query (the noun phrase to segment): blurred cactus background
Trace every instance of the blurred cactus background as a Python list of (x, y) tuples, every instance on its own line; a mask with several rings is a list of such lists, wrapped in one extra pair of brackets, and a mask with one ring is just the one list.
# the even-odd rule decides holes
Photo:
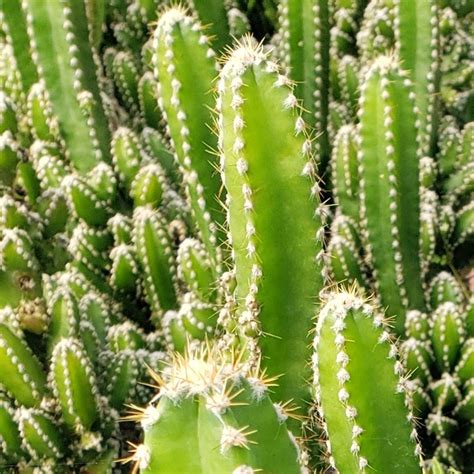
[(38, 474), (87, 473), (207, 474), (414, 473), (435, 474), (474, 473), (474, 0), (153, 0), (0, 0), (0, 473)]

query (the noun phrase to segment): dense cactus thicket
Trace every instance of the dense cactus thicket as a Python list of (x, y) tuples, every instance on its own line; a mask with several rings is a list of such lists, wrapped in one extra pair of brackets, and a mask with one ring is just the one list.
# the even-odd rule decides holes
[(138, 472), (156, 474), (424, 473), (474, 473), (474, 3), (469, 0), (191, 0), (178, 4), (164, 0), (0, 0), (0, 472), (25, 474)]

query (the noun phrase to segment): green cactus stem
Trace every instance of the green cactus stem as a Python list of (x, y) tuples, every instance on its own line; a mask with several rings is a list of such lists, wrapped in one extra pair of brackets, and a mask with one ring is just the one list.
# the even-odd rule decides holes
[(110, 134), (102, 104), (97, 68), (89, 41), (89, 31), (85, 3), (81, 2), (53, 0), (46, 3), (40, 0), (27, 0), (22, 3), (25, 10), (33, 55), (41, 77), (44, 81), (67, 148), (68, 154), (75, 167), (82, 172), (90, 171), (100, 160), (109, 161), (109, 150)]
[(154, 35), (154, 73), (159, 83), (159, 105), (167, 124), (172, 146), (184, 177), (184, 183), (199, 234), (200, 239), (204, 244), (215, 269), (219, 270), (219, 246), (224, 240), (224, 234), (221, 228), (225, 217), (218, 200), (223, 198), (221, 184), (216, 162), (217, 136), (211, 129), (213, 124), (212, 109), (214, 105), (212, 90), (217, 73), (213, 50), (209, 47), (209, 40), (201, 26), (181, 8), (176, 7), (166, 10), (160, 17)]
[(420, 251), (420, 194), (419, 149), (414, 98), (409, 79), (403, 76), (393, 58), (381, 57), (369, 69), (363, 86), (360, 104), (359, 155), (362, 195), (363, 237), (373, 270), (377, 288), (382, 304), (388, 308), (388, 315), (396, 315), (395, 330), (402, 332), (406, 309), (424, 309), (424, 303)]
[(302, 101), (303, 111), (303, 118), (308, 125), (314, 128), (316, 137), (314, 142), (319, 163), (319, 172), (323, 175), (329, 156), (329, 141), (327, 133), (328, 98), (329, 92), (329, 9), (328, 0), (309, 1), (305, 0), (283, 0), (279, 5), (279, 16), (284, 64), (289, 78), (295, 82), (295, 95)]
[(357, 139), (355, 127), (352, 125), (344, 125), (339, 130), (335, 138), (331, 158), (332, 184), (335, 200), (339, 208), (340, 213), (349, 217), (358, 222), (360, 218), (359, 199), (359, 188), (360, 182), (358, 174), (357, 147)]
[[(247, 39), (230, 54), (222, 71), (218, 87), (219, 135), (223, 180), (229, 196), (226, 203), (228, 211), (229, 240), (232, 245), (237, 281), (236, 298), (239, 305), (237, 323), (241, 334), (253, 338), (260, 336), (263, 364), (270, 374), (283, 374), (275, 391), (275, 400), (292, 400), (302, 407), (309, 395), (304, 382), (308, 375), (308, 340), (315, 300), (323, 284), (323, 259), (322, 241), (324, 232), (322, 222), (328, 210), (319, 201), (319, 187), (315, 173), (315, 163), (311, 154), (311, 142), (305, 134), (305, 123), (299, 114), (296, 98), (286, 77), (278, 73), (278, 68), (251, 39)], [(265, 127), (265, 135), (259, 132)]]
[[(301, 469), (298, 459), (298, 449), (292, 436), (286, 429), (285, 424), (288, 413), (284, 406), (272, 404), (268, 395), (273, 380), (265, 377), (257, 367), (246, 374), (241, 354), (230, 355), (229, 359), (213, 347), (189, 352), (184, 356), (176, 355), (169, 368), (162, 375), (151, 373), (160, 386), (160, 394), (145, 408), (136, 408), (129, 418), (140, 422), (144, 432), (144, 443), (136, 446), (132, 455), (124, 461), (136, 461), (136, 469), (143, 473), (167, 473), (171, 469), (179, 472), (244, 474), (262, 471), (271, 472), (300, 473)], [(266, 448), (269, 442), (275, 448), (270, 451)]]
[(27, 344), (17, 322), (15, 325), (14, 317), (10, 309), (6, 307), (0, 314), (0, 359), (2, 370), (0, 376), (0, 386), (13, 396), (19, 402), (25, 406), (30, 407), (37, 406), (46, 390), (46, 378), (40, 363)]
[(400, 472), (421, 473), (419, 462), (420, 449), (416, 442), (416, 432), (412, 426), (412, 415), (407, 405), (401, 364), (395, 360), (396, 348), (392, 343), (383, 317), (372, 304), (355, 293), (341, 292), (327, 294), (325, 304), (319, 314), (314, 345), (313, 363), (316, 398), (320, 415), (324, 422), (324, 428), (328, 438), (327, 445), (332, 466), (340, 473), (364, 473), (374, 471), (383, 473)]
[(163, 311), (176, 308), (177, 301), (176, 288), (176, 271), (173, 253), (172, 254), (170, 237), (167, 231), (166, 224), (161, 214), (147, 207), (137, 207), (134, 212), (133, 222), (134, 226), (133, 234), (137, 258), (144, 273), (143, 278), (147, 300), (152, 310), (154, 318), (159, 317)]
[(438, 2), (433, 0), (395, 0), (396, 15), (395, 30), (397, 51), (402, 69), (408, 71), (413, 84), (416, 97), (416, 104), (419, 111), (418, 119), (419, 123), (418, 131), (420, 138), (419, 144), (423, 154), (432, 152), (435, 144), (437, 119), (436, 113), (439, 89), (439, 31)]
[(91, 364), (80, 342), (74, 338), (63, 338), (56, 345), (52, 353), (51, 368), (51, 375), (54, 394), (60, 405), (61, 411), (65, 424), (77, 433), (82, 434), (91, 430), (99, 415), (100, 409), (97, 384)]

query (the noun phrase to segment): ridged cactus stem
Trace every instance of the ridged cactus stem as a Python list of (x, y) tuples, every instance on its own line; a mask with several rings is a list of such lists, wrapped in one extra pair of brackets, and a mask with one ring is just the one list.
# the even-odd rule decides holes
[(415, 109), (415, 97), (409, 78), (402, 75), (394, 58), (380, 57), (371, 67), (366, 76), (360, 101), (359, 156), (362, 196), (363, 236), (373, 270), (377, 289), (383, 306), (388, 307), (388, 315), (396, 315), (395, 327), (398, 332), (403, 332), (406, 308), (424, 310), (420, 249), (420, 186), (419, 143), (417, 133), (417, 117)]
[(328, 0), (283, 0), (279, 7), (280, 12), (281, 34), (283, 43), (282, 48), (284, 62), (288, 75), (295, 83), (295, 95), (302, 101), (303, 109), (303, 117), (307, 124), (314, 128), (316, 136), (315, 142), (317, 157), (321, 162), (319, 168), (320, 173), (324, 173), (329, 155), (329, 143), (326, 129), (327, 125), (329, 82), (329, 9)]
[(433, 149), (437, 122), (435, 115), (439, 84), (439, 33), (438, 0), (395, 0), (396, 9), (395, 28), (397, 52), (400, 60), (400, 64), (403, 69), (408, 71), (413, 84), (416, 95), (416, 103), (420, 113), (418, 117), (419, 122), (420, 145), (422, 154), (432, 153)]
[(11, 44), (15, 56), (16, 62), (20, 75), (24, 92), (27, 93), (32, 84), (38, 80), (38, 74), (34, 63), (31, 59), (32, 52), (30, 42), (27, 31), (27, 24), (25, 15), (21, 7), (21, 0), (1, 0), (0, 5), (0, 28), (4, 33)]
[(404, 391), (404, 380), (401, 376), (402, 366), (395, 358), (397, 353), (386, 328), (384, 319), (370, 303), (361, 298), (353, 291), (327, 294), (326, 303), (319, 314), (314, 344), (315, 352), (313, 360), (315, 391), (318, 408), (328, 440), (327, 444), (332, 466), (341, 474), (378, 472), (390, 474), (394, 472), (421, 473), (418, 457), (420, 453), (416, 440), (416, 432), (410, 423), (412, 417)]
[(222, 225), (225, 217), (218, 200), (222, 194), (222, 184), (219, 176), (215, 154), (217, 147), (217, 137), (211, 129), (213, 122), (211, 110), (213, 106), (213, 95), (211, 91), (217, 73), (213, 50), (209, 47), (209, 40), (200, 24), (183, 9), (176, 6), (164, 12), (160, 18), (154, 36), (154, 73), (159, 82), (159, 105), (168, 124), (168, 130), (177, 160), (183, 172), (184, 182), (196, 224), (214, 268), (218, 269), (219, 259), (219, 245), (225, 240)]
[(322, 271), (324, 257), (322, 247), (323, 230), (322, 223), (326, 209), (319, 201), (319, 187), (315, 173), (315, 165), (311, 153), (312, 146), (305, 133), (305, 123), (300, 116), (296, 98), (286, 77), (279, 74), (277, 65), (269, 60), (260, 48), (248, 38), (231, 53), (222, 71), (218, 87), (219, 133), (223, 180), (228, 193), (227, 203), (229, 228), (229, 240), (232, 245), (237, 279), (238, 325), (242, 333), (252, 338), (260, 336), (264, 367), (273, 375), (282, 374), (274, 400), (292, 400), (302, 407), (309, 394), (306, 384), (309, 352), (308, 339), (315, 302), (323, 283)]
[(134, 454), (123, 461), (134, 461), (142, 473), (164, 474), (174, 472), (200, 474), (251, 474), (257, 472), (295, 474), (303, 472), (299, 462), (299, 451), (293, 437), (286, 429), (285, 422), (289, 415), (284, 406), (273, 404), (268, 395), (270, 388), (274, 385), (273, 380), (260, 371), (258, 367), (246, 373), (241, 353), (225, 354), (212, 347), (189, 352), (184, 356), (175, 356), (163, 375), (151, 374), (159, 384), (160, 392), (146, 408), (131, 407), (135, 410), (129, 418), (140, 422), (144, 432), (144, 443), (136, 446)]
[(89, 39), (88, 22), (84, 2), (53, 0), (46, 2), (39, 0), (21, 0), (28, 22), (28, 30), (33, 50), (32, 57), (37, 65), (40, 76), (44, 79), (55, 114), (58, 118), (60, 128), (67, 146), (67, 152), (75, 167), (81, 171), (90, 171), (100, 160), (109, 161), (109, 152), (110, 134), (102, 104), (101, 93), (99, 88), (98, 73)]

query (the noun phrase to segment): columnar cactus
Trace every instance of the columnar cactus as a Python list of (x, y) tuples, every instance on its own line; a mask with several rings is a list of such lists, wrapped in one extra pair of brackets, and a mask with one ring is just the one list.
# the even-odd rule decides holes
[[(474, 232), (472, 2), (457, 0), (188, 0), (184, 8), (166, 0), (0, 0), (0, 470), (39, 474), (57, 472), (111, 473), (126, 441), (134, 441), (134, 472), (168, 472), (172, 470), (242, 474), (257, 472), (310, 472), (328, 463), (341, 472), (420, 472), (418, 439), (423, 447), (423, 468), (430, 473), (473, 471), (472, 334), (474, 330), (472, 247)], [(400, 338), (404, 375), (388, 325)], [(349, 293), (336, 290), (341, 282), (363, 288)], [(120, 424), (127, 403), (135, 411)], [(160, 386), (151, 402), (150, 382)], [(315, 384), (309, 382), (312, 352)], [(132, 420), (141, 420), (141, 437)], [(374, 302), (387, 311), (383, 318)]]
[[(248, 372), (241, 353), (225, 355), (212, 346), (195, 351), (190, 351), (184, 356), (176, 355), (173, 363), (162, 375), (152, 374), (158, 384), (159, 392), (146, 408), (135, 407), (129, 419), (139, 421), (144, 431), (144, 439), (142, 444), (134, 446), (133, 453), (125, 462), (134, 461), (142, 473), (194, 472), (241, 474), (261, 471), (270, 472), (301, 473), (299, 448), (291, 434), (286, 430), (285, 421), (291, 414), (285, 404), (273, 404), (268, 393), (275, 384), (274, 380), (261, 372), (258, 366)], [(183, 445), (188, 447), (183, 452)], [(270, 443), (273, 448), (268, 450)]]
[(316, 399), (326, 435), (331, 464), (338, 472), (347, 473), (376, 471), (389, 473), (394, 471), (420, 473), (419, 458), (420, 450), (416, 442), (416, 431), (412, 425), (413, 417), (406, 398), (402, 366), (396, 359), (397, 350), (392, 341), (383, 316), (370, 302), (358, 296), (356, 292), (343, 292), (328, 294), (326, 303), (319, 313), (314, 346), (313, 364)]
[(397, 331), (402, 332), (404, 321), (404, 314), (408, 308), (424, 309), (424, 301), (420, 254), (420, 170), (419, 139), (417, 133), (417, 118), (415, 110), (415, 95), (411, 91), (410, 80), (402, 75), (393, 58), (381, 57), (372, 65), (362, 86), (359, 137), (359, 154), (362, 198), (363, 235), (373, 269), (377, 292), (383, 305), (388, 307), (388, 314), (397, 316), (395, 324)]
[[(45, 81), (54, 112), (57, 117), (67, 149), (68, 156), (77, 168), (82, 171), (89, 171), (99, 160), (110, 161), (109, 143), (110, 135), (100, 92), (95, 54), (89, 42), (89, 30), (85, 3), (55, 1), (47, 5), (43, 2), (35, 0), (27, 0), (22, 2), (28, 26), (32, 55), (40, 75)], [(51, 59), (52, 51), (59, 51)]]
[[(272, 374), (283, 374), (275, 391), (278, 400), (292, 399), (301, 406), (308, 400), (308, 392), (302, 381), (307, 376), (308, 346), (308, 334), (311, 328), (313, 305), (323, 284), (323, 269), (324, 253), (322, 248), (323, 230), (322, 224), (326, 210), (319, 200), (319, 186), (315, 170), (316, 164), (311, 153), (311, 142), (306, 133), (306, 124), (300, 116), (296, 98), (289, 81), (263, 51), (250, 40), (246, 40), (230, 54), (222, 70), (218, 86), (219, 142), (222, 164), (223, 180), (228, 193), (227, 206), (229, 234), (237, 280), (236, 298), (239, 305), (237, 325), (242, 336), (253, 339), (259, 336), (263, 365)], [(258, 133), (265, 126), (265, 135)]]
[(171, 8), (161, 16), (154, 34), (154, 73), (159, 85), (159, 105), (167, 122), (169, 133), (176, 156), (183, 174), (187, 194), (199, 234), (213, 263), (213, 267), (217, 268), (220, 262), (219, 247), (222, 242), (222, 231), (223, 213), (217, 200), (225, 198), (221, 193), (221, 183), (216, 168), (215, 153), (217, 149), (217, 138), (211, 129), (213, 122), (211, 110), (213, 106), (212, 88), (216, 73), (215, 54), (201, 24), (180, 8)]
[(284, 0), (279, 3), (280, 41), (281, 55), (288, 75), (295, 83), (295, 96), (302, 101), (303, 111), (302, 115), (307, 124), (314, 129), (317, 161), (320, 161), (319, 172), (323, 173), (329, 157), (329, 143), (327, 131), (327, 123), (329, 84), (329, 0), (318, 0), (311, 2), (300, 0)]

